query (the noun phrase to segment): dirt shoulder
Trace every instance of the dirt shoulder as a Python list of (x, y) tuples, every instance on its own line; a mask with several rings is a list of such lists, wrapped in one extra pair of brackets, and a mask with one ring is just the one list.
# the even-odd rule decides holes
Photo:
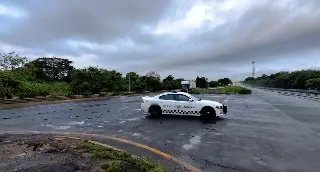
[(164, 172), (167, 170), (164, 167), (147, 158), (135, 156), (127, 152), (111, 147), (102, 146), (90, 141), (81, 139), (69, 138), (52, 135), (33, 134), (23, 135), (16, 135), (7, 134), (3, 135), (0, 135), (0, 171), (7, 172), (11, 171), (22, 172), (101, 172), (119, 172), (138, 172), (142, 171), (151, 172)]
[(120, 96), (127, 96), (146, 95), (153, 95), (165, 92), (165, 90), (161, 91), (154, 92), (136, 93), (130, 93), (115, 95), (101, 96), (97, 95), (92, 97), (88, 97), (84, 98), (83, 96), (76, 98), (59, 97), (53, 98), (42, 97), (34, 98), (30, 98), (22, 100), (18, 99), (0, 99), (0, 110), (9, 109), (19, 108), (35, 106), (42, 105), (56, 104), (72, 102), (78, 102), (95, 101), (108, 100), (106, 99), (116, 98)]

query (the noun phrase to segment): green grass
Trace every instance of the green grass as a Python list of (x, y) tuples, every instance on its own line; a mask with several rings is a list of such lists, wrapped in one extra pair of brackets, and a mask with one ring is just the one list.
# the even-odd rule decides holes
[(220, 92), (218, 88), (208, 89), (210, 88), (195, 88), (197, 89), (193, 89), (188, 92), (191, 94), (219, 94)]
[(129, 153), (124, 151), (120, 151), (98, 145), (93, 144), (88, 142), (84, 142), (79, 145), (78, 146), (79, 149), (83, 149), (87, 152), (92, 154), (93, 157), (102, 160), (100, 159), (108, 160), (108, 163), (105, 164), (101, 167), (107, 172), (121, 172), (125, 171), (129, 169), (134, 169), (138, 171), (151, 172), (166, 172), (165, 168), (159, 164), (154, 162), (150, 159), (146, 157), (140, 157), (132, 155)]
[(232, 87), (227, 87), (221, 88), (222, 95), (223, 94), (251, 94), (251, 90), (243, 87), (235, 86), (230, 86)]
[(233, 86), (229, 87), (219, 87), (210, 89), (204, 88), (199, 88), (193, 89), (188, 92), (191, 94), (251, 94), (251, 90), (249, 89), (237, 86)]
[(25, 81), (21, 83), (19, 92), (16, 94), (21, 98), (33, 98), (37, 96), (45, 96), (49, 95), (58, 96), (65, 96), (70, 97), (72, 93), (71, 92), (71, 88), (69, 84), (67, 83), (62, 82), (46, 83), (41, 83), (26, 81)]
[(65, 96), (70, 97), (72, 94), (72, 90), (70, 84), (69, 84), (65, 82), (53, 82), (55, 83), (50, 83), (48, 89), (50, 95), (59, 96)]

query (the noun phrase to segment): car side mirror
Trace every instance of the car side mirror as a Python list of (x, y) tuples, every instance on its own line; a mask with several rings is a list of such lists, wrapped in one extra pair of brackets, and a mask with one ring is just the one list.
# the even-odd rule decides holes
[(189, 99), (189, 102), (194, 102), (194, 100), (193, 99)]

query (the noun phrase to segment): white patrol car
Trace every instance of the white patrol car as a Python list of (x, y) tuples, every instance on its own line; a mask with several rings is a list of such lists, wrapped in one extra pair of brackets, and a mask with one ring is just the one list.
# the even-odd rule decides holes
[(147, 97), (142, 97), (143, 103), (141, 103), (141, 110), (146, 113), (150, 113), (150, 115), (155, 116), (165, 114), (180, 115), (201, 116), (207, 119), (215, 119), (217, 115), (218, 117), (227, 113), (227, 106), (215, 101), (206, 100), (202, 100), (195, 97), (190, 94), (183, 92), (167, 92), (153, 97), (145, 96)]

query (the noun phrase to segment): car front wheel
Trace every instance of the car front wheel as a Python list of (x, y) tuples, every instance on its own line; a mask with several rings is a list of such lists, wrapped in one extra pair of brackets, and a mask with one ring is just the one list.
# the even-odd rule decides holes
[(204, 107), (201, 111), (201, 117), (205, 120), (215, 120), (216, 118), (216, 114), (214, 109), (210, 107)]

